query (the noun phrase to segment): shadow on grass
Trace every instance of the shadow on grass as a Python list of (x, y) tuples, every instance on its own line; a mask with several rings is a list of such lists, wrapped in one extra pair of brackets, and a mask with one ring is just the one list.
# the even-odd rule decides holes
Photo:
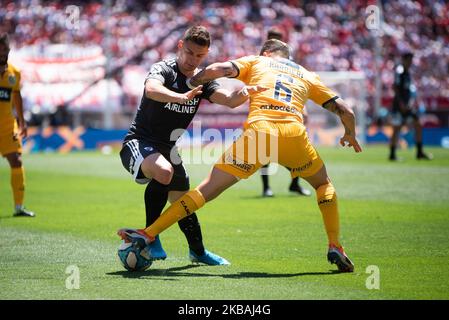
[(304, 276), (325, 275), (331, 275), (340, 274), (341, 272), (334, 270), (330, 270), (327, 272), (314, 272), (292, 273), (284, 273), (286, 274), (278, 273), (254, 272), (241, 272), (233, 274), (221, 274), (205, 273), (183, 272), (181, 271), (201, 267), (201, 265), (190, 264), (185, 266), (165, 269), (149, 269), (145, 271), (137, 272), (130, 272), (125, 270), (107, 273), (105, 275), (114, 276), (121, 276), (125, 278), (154, 278), (158, 277), (165, 278), (161, 280), (177, 280), (178, 277), (220, 277), (228, 279), (262, 278), (287, 278)]
[(0, 220), (6, 219), (17, 218), (21, 218), (19, 217), (14, 217), (12, 214), (8, 216), (0, 216)]
[(248, 200), (255, 199), (267, 199), (267, 201), (275, 199), (290, 198), (307, 199), (311, 198), (313, 199), (315, 197), (311, 196), (307, 196), (291, 193), (277, 193), (272, 197), (264, 197), (261, 195), (260, 194), (256, 195), (243, 195), (238, 198), (243, 199), (250, 199)]

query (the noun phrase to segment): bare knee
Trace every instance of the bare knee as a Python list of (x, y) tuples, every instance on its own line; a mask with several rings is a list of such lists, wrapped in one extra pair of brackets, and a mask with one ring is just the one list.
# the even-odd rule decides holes
[(209, 175), (198, 187), (198, 189), (201, 193), (206, 201), (207, 202), (211, 201), (217, 197), (228, 188), (237, 182), (238, 182), (238, 178), (226, 172), (221, 170), (214, 167)]
[(327, 173), (325, 166), (323, 164), (323, 166), (317, 173), (313, 175), (308, 177), (304, 177), (305, 180), (316, 190), (317, 190), (322, 186), (331, 183), (331, 181)]
[(154, 179), (160, 183), (164, 185), (168, 185), (171, 181), (174, 173), (174, 170), (172, 166), (169, 161), (164, 158), (161, 154), (157, 153), (149, 156), (145, 158), (141, 165), (141, 169), (146, 178)]
[(159, 183), (166, 185), (170, 184), (171, 181), (173, 177), (174, 171), (173, 167), (171, 166), (163, 166), (165, 167), (160, 167), (157, 171), (154, 177)]

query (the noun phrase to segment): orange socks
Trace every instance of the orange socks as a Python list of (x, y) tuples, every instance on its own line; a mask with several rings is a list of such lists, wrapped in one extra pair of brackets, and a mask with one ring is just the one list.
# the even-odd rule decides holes
[(24, 170), (23, 166), (18, 168), (11, 168), (11, 185), (13, 193), (14, 200), (15, 206), (16, 208), (23, 205), (24, 198), (25, 184)]
[(335, 190), (332, 184), (328, 182), (328, 184), (320, 186), (316, 191), (318, 205), (322, 214), (323, 220), (328, 237), (329, 244), (333, 244), (340, 248), (339, 237), (339, 214), (337, 202), (337, 198)]
[(153, 238), (166, 229), (178, 221), (191, 214), (200, 208), (205, 205), (205, 200), (202, 194), (196, 189), (191, 190), (185, 194), (164, 211), (161, 215), (152, 225), (148, 227), (144, 230), (146, 234)]

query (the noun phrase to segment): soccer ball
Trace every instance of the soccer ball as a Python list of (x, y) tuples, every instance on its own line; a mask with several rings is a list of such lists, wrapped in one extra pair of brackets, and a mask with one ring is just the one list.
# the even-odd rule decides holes
[(152, 261), (149, 254), (147, 247), (142, 249), (136, 244), (128, 242), (122, 242), (118, 250), (118, 256), (120, 261), (125, 268), (129, 271), (144, 271), (152, 265)]

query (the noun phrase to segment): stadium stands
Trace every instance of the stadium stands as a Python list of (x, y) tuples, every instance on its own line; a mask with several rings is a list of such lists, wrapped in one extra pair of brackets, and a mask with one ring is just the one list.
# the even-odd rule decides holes
[[(16, 49), (35, 44), (66, 43), (88, 45), (100, 45), (110, 53), (112, 67), (124, 64), (137, 65), (146, 71), (153, 62), (173, 54), (179, 33), (172, 34), (161, 44), (139, 55), (140, 51), (157, 43), (160, 37), (179, 24), (202, 24), (208, 27), (213, 37), (210, 55), (207, 63), (256, 53), (269, 28), (276, 26), (282, 30), (295, 51), (295, 60), (311, 70), (322, 71), (351, 70), (365, 72), (368, 79), (368, 96), (374, 96), (374, 74), (373, 36), (365, 25), (366, 7), (374, 1), (277, 1), (273, 0), (255, 1), (156, 1), (114, 0), (109, 11), (102, 3), (94, 1), (53, 1), (24, 0), (20, 1), (1, 1), (0, 18), (1, 22), (0, 31), (7, 31), (11, 36), (12, 46)], [(424, 0), (418, 1), (399, 0), (395, 1), (383, 1), (384, 19), (387, 25), (382, 41), (382, 74), (383, 96), (387, 99), (392, 96), (393, 67), (399, 54), (407, 49), (415, 53), (415, 73), (421, 75), (417, 80), (418, 92), (427, 97), (438, 97), (449, 109), (449, 3), (445, 1)], [(79, 21), (75, 26), (67, 9), (68, 5), (79, 5)], [(119, 73), (116, 77), (120, 82), (123, 75)], [(109, 42), (105, 41), (105, 34), (110, 35)]]

